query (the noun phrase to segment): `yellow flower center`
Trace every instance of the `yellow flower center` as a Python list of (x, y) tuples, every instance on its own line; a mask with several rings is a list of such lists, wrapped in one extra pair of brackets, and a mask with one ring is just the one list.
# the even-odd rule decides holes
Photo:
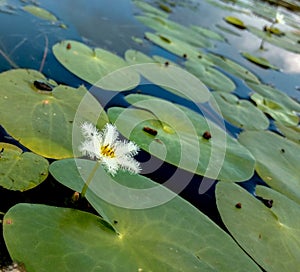
[(101, 154), (104, 156), (114, 158), (115, 156), (115, 154), (114, 149), (107, 144), (108, 145), (102, 146), (101, 147)]

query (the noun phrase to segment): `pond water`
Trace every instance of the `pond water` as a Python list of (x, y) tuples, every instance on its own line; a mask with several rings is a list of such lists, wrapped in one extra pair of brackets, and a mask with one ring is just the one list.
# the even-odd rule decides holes
[[(79, 41), (91, 47), (99, 47), (114, 53), (122, 57), (128, 49), (138, 50), (149, 56), (159, 55), (183, 67), (186, 60), (182, 57), (172, 53), (144, 38), (146, 32), (156, 32), (135, 17), (144, 13), (133, 1), (103, 0), (69, 0), (53, 1), (49, 0), (29, 1), (8, 0), (0, 2), (0, 23), (1, 27), (0, 38), (0, 72), (4, 72), (14, 68), (25, 68), (38, 70), (48, 78), (54, 79), (58, 83), (78, 88), (83, 83), (88, 89), (93, 86), (67, 70), (56, 58), (52, 50), (53, 45), (64, 40), (72, 40)], [(281, 31), (294, 31), (299, 38), (298, 43), (300, 48), (300, 28), (300, 17), (298, 13), (281, 7), (276, 8), (264, 2), (252, 1), (236, 1), (197, 0), (175, 1), (146, 1), (162, 11), (169, 9), (168, 19), (187, 27), (193, 25), (212, 30), (225, 38), (223, 41), (213, 40), (213, 47), (200, 49), (206, 53), (215, 53), (236, 62), (250, 71), (259, 78), (261, 82), (276, 88), (296, 101), (300, 101), (300, 53), (295, 53), (265, 41), (263, 50), (259, 49), (263, 39), (247, 30), (242, 30), (228, 23), (223, 19), (227, 16), (237, 17), (247, 25), (255, 26), (260, 29), (267, 25), (272, 26), (272, 13), (276, 16), (276, 10), (283, 14), (287, 23), (278, 25)], [(63, 189), (52, 180), (49, 180), (48, 185), (40, 185), (42, 189), (35, 189), (27, 193), (16, 193), (1, 189), (0, 194), (0, 212), (5, 212), (14, 204), (19, 202), (50, 203), (56, 205), (64, 205), (64, 196), (59, 196), (53, 203), (48, 192), (55, 194)], [(214, 192), (215, 184), (211, 186), (203, 194), (199, 194), (199, 189), (202, 179), (196, 174), (188, 185), (180, 194), (224, 228), (216, 208)], [(149, 83), (136, 87), (133, 92), (141, 91), (146, 94), (151, 94), (189, 107), (198, 110), (194, 103), (163, 90)], [(245, 81), (223, 67), (216, 67), (217, 70), (225, 75), (235, 83), (236, 87), (233, 93), (239, 97), (249, 100), (253, 91)], [(111, 101), (112, 93), (96, 91), (95, 96), (107, 109), (113, 106), (126, 106), (130, 105), (124, 99), (123, 95), (131, 92), (124, 92)], [(177, 170), (176, 166), (164, 163), (162, 167), (145, 175), (162, 184)], [(52, 13), (58, 18), (58, 22), (52, 22), (37, 17), (22, 9), (26, 5), (36, 5)], [(266, 59), (279, 70), (263, 68), (243, 57), (241, 52), (246, 52)], [(266, 184), (256, 172), (252, 178), (242, 184), (249, 192), (254, 193), (255, 184)], [(242, 130), (225, 120), (225, 125), (229, 134), (236, 138)], [(17, 143), (14, 139), (10, 138), (2, 128), (0, 137), (0, 141)], [(205, 107), (211, 120), (217, 120), (216, 115), (210, 106)], [(137, 158), (141, 161), (149, 159), (148, 152), (141, 152)], [(0, 253), (8, 259), (2, 239)], [(180, 175), (182, 179), (189, 175), (188, 171), (181, 170)], [(277, 131), (272, 119), (269, 129)], [(152, 157), (152, 163), (159, 165), (161, 161)], [(10, 115), (19, 115), (12, 107)], [(267, 10), (262, 13), (262, 6)], [(259, 3), (257, 10), (254, 6)]]

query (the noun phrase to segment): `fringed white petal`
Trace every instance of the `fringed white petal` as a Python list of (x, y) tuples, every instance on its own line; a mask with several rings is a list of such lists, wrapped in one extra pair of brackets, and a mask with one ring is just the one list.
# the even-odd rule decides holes
[(105, 157), (103, 156), (101, 160), (102, 163), (109, 173), (113, 176), (115, 175), (119, 168), (119, 166), (116, 158)]
[(107, 145), (114, 146), (115, 143), (118, 137), (118, 132), (115, 126), (111, 124), (107, 123), (104, 129), (103, 136), (103, 140), (102, 145)]
[[(99, 160), (110, 174), (114, 176), (119, 169), (125, 170), (135, 174), (139, 173), (141, 170), (139, 162), (132, 157), (137, 154), (140, 148), (134, 143), (130, 141), (118, 141), (118, 132), (115, 126), (111, 124), (106, 124), (105, 128), (100, 132), (97, 129), (93, 124), (85, 122), (81, 126), (82, 132), (86, 140), (79, 146), (79, 151), (93, 159)], [(110, 152), (102, 152), (102, 148), (103, 149)]]
[(97, 129), (92, 123), (84, 122), (81, 126), (82, 133), (83, 135), (86, 139), (90, 139), (96, 136), (100, 137), (100, 133)]
[(133, 158), (131, 157), (123, 157), (121, 158), (117, 158), (119, 164), (121, 169), (124, 170), (128, 171), (132, 174), (137, 174), (141, 172), (140, 163)]
[(130, 141), (129, 142), (125, 141), (117, 141), (115, 147), (116, 151), (115, 152), (117, 156), (125, 156), (123, 155), (133, 156), (137, 154), (139, 150), (139, 147), (134, 143)]

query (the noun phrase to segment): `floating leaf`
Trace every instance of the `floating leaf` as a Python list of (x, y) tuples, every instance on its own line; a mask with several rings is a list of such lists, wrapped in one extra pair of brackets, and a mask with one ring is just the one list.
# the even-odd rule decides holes
[[(140, 175), (131, 175), (124, 172), (118, 174), (113, 178), (100, 166), (95, 172), (86, 195), (87, 199), (96, 210), (101, 213), (105, 221), (99, 217), (78, 211), (39, 205), (20, 204), (14, 207), (4, 216), (4, 234), (7, 246), (12, 258), (22, 262), (28, 270), (41, 271), (47, 266), (47, 270), (54, 271), (61, 269), (65, 271), (90, 271), (98, 269), (108, 271), (136, 271), (140, 268), (144, 271), (244, 271), (261, 271), (228, 235), (207, 217), (186, 201), (164, 187)], [(89, 176), (96, 163), (95, 161), (76, 159), (68, 159), (54, 162), (50, 168), (51, 174), (60, 182), (75, 191), (81, 191), (84, 183), (82, 179)], [(193, 227), (187, 229), (187, 221)], [(39, 231), (35, 231), (38, 223)]]
[(225, 21), (230, 24), (240, 29), (245, 29), (247, 28), (243, 22), (243, 21), (235, 17), (231, 16), (228, 16), (224, 18)]
[(246, 52), (242, 52), (241, 55), (248, 60), (253, 63), (261, 67), (266, 69), (270, 69), (279, 70), (279, 68), (273, 65), (266, 59), (262, 57), (258, 57)]
[(32, 14), (33, 15), (43, 19), (48, 20), (54, 22), (58, 21), (57, 20), (57, 18), (53, 14), (46, 10), (42, 8), (32, 5), (27, 5), (23, 7), (24, 10)]
[(146, 2), (138, 0), (132, 0), (133, 3), (139, 8), (146, 13), (147, 13), (155, 15), (162, 17), (168, 17), (168, 13), (165, 12), (151, 5)]
[(290, 125), (297, 125), (299, 122), (299, 118), (296, 113), (286, 108), (274, 101), (270, 99), (264, 97), (257, 93), (255, 93), (251, 95), (251, 99), (255, 102), (258, 108), (269, 115), (275, 120), (282, 122), (283, 124)]
[(185, 42), (193, 46), (206, 48), (212, 46), (210, 41), (192, 28), (188, 28), (182, 25), (168, 19), (155, 16), (150, 15), (146, 16), (136, 16), (137, 19), (147, 26), (155, 30), (163, 35), (167, 35), (178, 40)]
[(300, 159), (299, 155), (300, 149), (299, 145), (270, 131), (247, 131), (240, 134), (239, 142), (249, 149), (255, 158), (256, 162), (255, 169), (261, 178), (274, 189), (286, 195), (292, 199), (300, 203), (300, 188), (299, 167)]
[[(143, 95), (130, 95), (125, 98), (135, 107), (146, 109), (144, 110), (131, 108), (127, 109), (115, 107), (109, 109), (108, 114), (111, 122), (115, 123), (119, 130), (124, 136), (137, 143), (142, 149), (159, 158), (178, 167), (197, 174), (212, 178), (229, 181), (241, 181), (250, 178), (253, 174), (254, 160), (250, 153), (235, 140), (229, 136), (218, 126), (193, 111), (161, 99)], [(157, 131), (156, 137), (144, 131), (143, 127), (149, 127)], [(211, 139), (202, 136), (207, 132), (211, 135)]]
[(259, 79), (250, 71), (245, 68), (237, 63), (221, 55), (211, 54), (212, 53), (205, 55), (205, 58), (209, 61), (218, 66), (227, 72), (228, 72), (247, 81), (258, 83), (260, 83)]
[(196, 32), (205, 37), (211, 39), (219, 41), (225, 41), (226, 39), (220, 34), (216, 32), (206, 28), (199, 26), (194, 25), (190, 27), (192, 29)]
[[(228, 183), (218, 182), (216, 192), (217, 205), (223, 221), (227, 228), (234, 238), (247, 253), (262, 267), (267, 271), (277, 272), (288, 271), (297, 271), (300, 265), (300, 238), (299, 234), (300, 216), (300, 206), (285, 196), (267, 187), (258, 186), (257, 190), (257, 194), (262, 197), (273, 201), (273, 205), (270, 209), (242, 188), (232, 183)], [(237, 206), (238, 202), (241, 205)]]
[[(15, 69), (0, 74), (0, 106), (1, 110), (0, 123), (10, 135), (16, 139), (23, 145), (32, 151), (45, 157), (60, 159), (60, 158), (73, 157), (72, 144), (72, 132), (73, 126), (79, 126), (81, 121), (94, 121), (100, 128), (108, 121), (105, 113), (99, 103), (88, 93), (86, 89), (82, 86), (77, 89), (62, 85), (52, 86), (53, 81), (45, 79), (44, 75), (35, 70), (19, 69)], [(77, 121), (74, 119), (77, 113)], [(94, 119), (100, 115), (98, 120)], [(84, 110), (79, 110), (85, 106)]]
[(192, 60), (188, 60), (185, 64), (186, 64), (186, 69), (198, 78), (211, 89), (217, 91), (230, 92), (234, 91), (236, 87), (233, 81), (222, 73), (217, 70), (214, 68), (208, 65), (204, 62)]
[(298, 41), (299, 39), (292, 35), (288, 35), (288, 33), (285, 34), (287, 35), (281, 36), (273, 35), (269, 32), (266, 32), (262, 30), (252, 26), (248, 26), (248, 30), (255, 35), (260, 38), (267, 42), (279, 47), (295, 53), (300, 53), (300, 49)]
[(285, 93), (271, 86), (263, 84), (256, 84), (251, 82), (247, 82), (247, 84), (250, 88), (264, 97), (274, 101), (279, 104), (288, 109), (292, 111), (300, 112), (300, 104), (294, 100)]
[(204, 102), (209, 100), (210, 94), (209, 90), (207, 88), (201, 81), (185, 70), (179, 67), (174, 65), (166, 59), (158, 58), (156, 56), (155, 60), (142, 53), (138, 51), (132, 50), (127, 50), (125, 54), (125, 58), (131, 65), (136, 64), (142, 64), (140, 65), (133, 66), (133, 68), (147, 79), (157, 85), (162, 87), (175, 94), (190, 100), (194, 102)]
[(46, 179), (48, 175), (48, 168), (49, 164), (47, 160), (40, 156), (30, 152), (24, 152), (16, 146), (10, 144), (4, 143), (0, 143), (0, 186), (10, 190), (14, 190), (23, 191), (33, 188), (38, 185)]
[(145, 35), (147, 39), (159, 46), (174, 54), (187, 59), (192, 58), (197, 58), (202, 54), (200, 50), (193, 46), (179, 39), (175, 38), (172, 36), (166, 34), (162, 34), (158, 33), (154, 34), (146, 31)]
[[(138, 85), (140, 79), (138, 74), (128, 67), (124, 69), (127, 65), (125, 61), (120, 57), (110, 52), (100, 48), (95, 48), (93, 49), (80, 42), (69, 40), (59, 42), (53, 46), (53, 52), (55, 56), (62, 65), (77, 76), (91, 84), (96, 85), (96, 86), (107, 90), (120, 91), (131, 89)], [(119, 73), (115, 73), (112, 79), (109, 74), (119, 69)]]
[(298, 126), (286, 126), (281, 123), (277, 121), (275, 123), (276, 126), (282, 134), (284, 134), (288, 139), (293, 141), (297, 143), (300, 143), (300, 127)]
[(222, 93), (216, 92), (211, 92), (215, 100), (216, 101), (212, 101), (213, 107), (228, 121), (239, 128), (253, 130), (260, 130), (267, 129), (269, 125), (269, 121), (267, 117), (258, 109), (250, 102), (246, 100), (239, 100), (235, 95), (221, 92)]

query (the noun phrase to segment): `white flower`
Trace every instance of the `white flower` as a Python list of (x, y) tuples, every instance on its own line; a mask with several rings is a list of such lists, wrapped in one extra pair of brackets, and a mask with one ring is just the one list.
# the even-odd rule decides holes
[(285, 24), (284, 17), (284, 15), (278, 12), (276, 14), (275, 23), (284, 24)]
[(107, 123), (103, 130), (100, 132), (92, 123), (84, 122), (81, 126), (82, 132), (85, 138), (85, 140), (78, 149), (85, 155), (93, 159), (100, 161), (111, 175), (115, 175), (119, 169), (126, 170), (130, 172), (135, 174), (141, 171), (139, 162), (138, 162), (132, 157), (137, 154), (140, 148), (134, 143), (130, 141), (122, 141), (118, 140), (119, 133), (114, 125)]

